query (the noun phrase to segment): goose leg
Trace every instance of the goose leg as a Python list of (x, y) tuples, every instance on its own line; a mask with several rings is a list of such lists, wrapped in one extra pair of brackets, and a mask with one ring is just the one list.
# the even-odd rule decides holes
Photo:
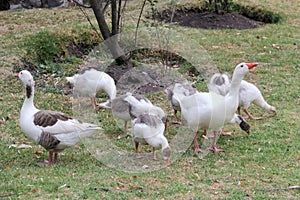
[(238, 111), (238, 115), (242, 116), (241, 115), (241, 107), (239, 105), (237, 111)]
[(48, 159), (49, 164), (52, 164), (53, 162), (53, 150), (50, 150), (49, 153), (49, 161)]
[(213, 134), (208, 134), (208, 131), (206, 130), (204, 130), (204, 134), (206, 139), (211, 138), (215, 137), (214, 136)]
[(156, 155), (156, 150), (154, 146), (153, 148), (153, 160), (157, 160)]
[(198, 133), (196, 132), (194, 136), (194, 145), (195, 151), (194, 149), (195, 153), (197, 153), (201, 151), (200, 147), (199, 149), (198, 138)]
[[(222, 131), (219, 133), (222, 135), (228, 136), (232, 136), (232, 132), (228, 132)], [(211, 138), (215, 136), (212, 134), (208, 134), (207, 130), (205, 130), (205, 134), (206, 138)]]
[(92, 97), (91, 99), (93, 107), (94, 107), (94, 109), (98, 108), (98, 106), (96, 102), (96, 97)]
[(174, 109), (174, 119), (172, 123), (175, 124), (181, 124), (177, 119), (177, 110)]
[(214, 131), (214, 140), (213, 145), (209, 148), (215, 152), (223, 152), (224, 150), (223, 149), (218, 147), (216, 143), (217, 143), (217, 141), (218, 131)]
[(58, 158), (58, 153), (55, 152), (54, 155), (53, 163), (57, 163), (56, 162)]
[(136, 157), (139, 157), (138, 149), (139, 143), (137, 142), (135, 142), (136, 153)]
[(49, 150), (49, 159), (44, 161), (45, 162), (39, 162), (38, 161), (37, 166), (41, 167), (53, 164), (54, 163), (53, 160), (53, 150)]
[(128, 122), (126, 120), (124, 123), (124, 127), (127, 132), (128, 130), (128, 124), (127, 126)]
[(245, 108), (244, 111), (250, 119), (259, 120), (263, 118), (261, 117), (255, 117), (249, 113), (248, 109)]
[(228, 131), (230, 132), (220, 131), (222, 132), (219, 134), (227, 136), (232, 136), (232, 132)]

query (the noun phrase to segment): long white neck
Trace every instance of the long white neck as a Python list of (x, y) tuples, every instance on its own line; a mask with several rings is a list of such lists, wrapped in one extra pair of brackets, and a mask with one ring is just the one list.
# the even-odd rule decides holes
[(236, 74), (234, 74), (231, 82), (230, 89), (228, 94), (233, 97), (237, 97), (238, 99), (239, 90), (241, 83), (244, 77), (244, 75)]
[(36, 109), (33, 102), (34, 96), (34, 86), (32, 85), (25, 85), (25, 99), (23, 103), (23, 105), (21, 110), (21, 114), (24, 109), (27, 110), (29, 109), (36, 110)]
[(168, 147), (169, 145), (169, 144), (165, 136), (163, 135), (162, 134), (161, 141), (162, 149), (164, 149)]
[(34, 89), (33, 85), (27, 85), (25, 86), (26, 94), (25, 99), (21, 109), (20, 116), (20, 125), (22, 130), (26, 135), (28, 137), (34, 140), (34, 141), (38, 141), (38, 139), (41, 133), (41, 130), (33, 124), (33, 120), (34, 114), (38, 111), (35, 107), (33, 103), (34, 95)]
[(230, 89), (228, 93), (225, 98), (227, 110), (227, 112), (231, 111), (231, 113), (227, 113), (228, 119), (225, 120), (230, 120), (233, 118), (234, 114), (236, 111), (238, 107), (239, 101), (239, 89), (242, 81), (244, 77), (244, 75), (238, 74), (234, 74), (231, 82)]

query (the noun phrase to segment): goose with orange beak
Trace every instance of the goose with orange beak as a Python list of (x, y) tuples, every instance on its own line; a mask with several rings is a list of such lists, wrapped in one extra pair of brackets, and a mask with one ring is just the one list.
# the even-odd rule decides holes
[(200, 92), (193, 95), (184, 97), (180, 101), (180, 105), (182, 113), (183, 118), (186, 120), (187, 124), (192, 130), (194, 134), (194, 138), (195, 152), (200, 152), (204, 151), (199, 148), (198, 139), (198, 130), (212, 130), (214, 134), (214, 139), (213, 144), (208, 148), (215, 152), (219, 152), (224, 150), (217, 146), (217, 138), (222, 129), (224, 124), (228, 123), (235, 117), (235, 113), (238, 107), (239, 103), (239, 89), (241, 82), (246, 74), (253, 68), (259, 64), (257, 63), (241, 63), (236, 66), (234, 70), (230, 87), (228, 93), (224, 96), (211, 92)]

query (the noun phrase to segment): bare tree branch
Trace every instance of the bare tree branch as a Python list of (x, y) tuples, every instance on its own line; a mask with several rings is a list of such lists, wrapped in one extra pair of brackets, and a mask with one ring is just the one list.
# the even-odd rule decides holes
[(77, 3), (75, 4), (81, 7), (87, 8), (91, 8), (91, 6), (90, 5), (86, 5), (76, 0), (71, 0), (75, 3)]
[(135, 46), (137, 42), (137, 38), (138, 30), (139, 26), (142, 14), (147, 0), (144, 0), (141, 10), (140, 9), (140, 14), (139, 15), (137, 24), (135, 32)]
[(118, 0), (119, 5), (118, 3), (118, 8), (117, 23), (117, 30), (119, 34), (120, 32), (120, 26), (121, 16), (122, 4), (122, 0)]
[(103, 39), (103, 38), (96, 28), (92, 23), (88, 15), (82, 8), (83, 7), (79, 7), (81, 11), (84, 15), (88, 21), (92, 28), (97, 34), (99, 38)]
[(112, 13), (111, 17), (112, 23), (111, 21), (112, 25), (112, 35), (114, 35), (118, 34), (118, 27), (117, 20), (118, 22), (117, 17), (117, 5), (116, 0), (111, 0), (111, 13)]
[(106, 0), (106, 3), (103, 9), (103, 12), (105, 12), (108, 7), (110, 3), (110, 0)]

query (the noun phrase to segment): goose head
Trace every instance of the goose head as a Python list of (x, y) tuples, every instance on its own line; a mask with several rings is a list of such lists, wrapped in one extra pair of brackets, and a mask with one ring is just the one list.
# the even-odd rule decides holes
[(68, 82), (73, 85), (75, 84), (75, 77), (74, 76), (72, 77), (66, 77), (67, 82)]
[(34, 81), (33, 77), (30, 72), (26, 70), (23, 70), (18, 73), (15, 73), (14, 76), (18, 78), (23, 82), (24, 86), (28, 86), (32, 87), (34, 85)]
[(170, 146), (168, 146), (162, 149), (162, 154), (163, 158), (166, 162), (167, 167), (169, 165), (170, 165), (171, 150)]
[(277, 111), (275, 107), (274, 106), (270, 106), (269, 110), (267, 111), (271, 114), (276, 115), (277, 113)]
[(249, 72), (249, 70), (258, 65), (258, 63), (244, 63), (244, 62), (239, 64), (235, 67), (234, 74), (241, 77), (242, 77)]

